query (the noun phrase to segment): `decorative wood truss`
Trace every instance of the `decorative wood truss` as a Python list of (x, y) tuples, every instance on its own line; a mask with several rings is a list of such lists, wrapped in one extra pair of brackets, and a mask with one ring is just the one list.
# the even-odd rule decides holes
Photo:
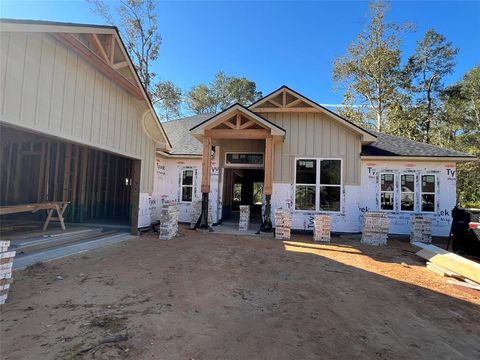
[(270, 130), (266, 127), (261, 125), (257, 122), (248, 118), (238, 111), (236, 114), (222, 122), (215, 127), (204, 130), (204, 135), (213, 139), (219, 140), (226, 139), (264, 139), (268, 137), (272, 137)]
[(286, 86), (283, 86), (248, 107), (249, 110), (260, 115), (263, 113), (282, 113), (287, 112), (302, 113), (318, 113), (326, 115), (329, 118), (341, 125), (360, 135), (362, 143), (366, 144), (376, 141), (376, 136), (343, 118), (337, 114), (320, 105)]
[(91, 64), (109, 78), (114, 81), (132, 95), (139, 99), (144, 99), (144, 95), (136, 77), (130, 65), (130, 61), (122, 49), (123, 48), (116, 34), (75, 33), (51, 33), (51, 35), (61, 43), (70, 49), (74, 50), (78, 55)]
[(284, 88), (280, 91), (277, 91), (269, 96), (265, 97), (257, 103), (253, 104), (249, 109), (257, 113), (286, 112), (319, 112), (321, 111), (317, 108), (306, 99), (303, 98), (288, 90), (288, 88)]
[(272, 195), (273, 155), (273, 146), (274, 138), (283, 138), (285, 134), (284, 130), (276, 125), (271, 123), (245, 108), (240, 105), (236, 105), (215, 116), (191, 130), (192, 134), (203, 142), (202, 168), (203, 166), (201, 192), (204, 193), (210, 193), (211, 149), (213, 143), (217, 141), (230, 139), (255, 140), (265, 140), (264, 182), (264, 191), (265, 195)]

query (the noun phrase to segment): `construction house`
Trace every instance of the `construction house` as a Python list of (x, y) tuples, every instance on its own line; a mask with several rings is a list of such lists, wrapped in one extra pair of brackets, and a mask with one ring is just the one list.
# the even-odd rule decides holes
[(451, 212), (456, 203), (456, 162), (476, 160), (471, 155), (380, 133), (361, 128), (284, 85), (248, 107), (236, 104), (217, 114), (202, 114), (161, 124), (145, 91), (115, 27), (35, 21), (2, 20), (0, 24), (0, 125), (1, 147), (0, 200), (2, 221), (20, 218), (43, 219), (48, 214), (44, 227), (48, 227), (49, 220), (74, 223), (120, 223), (129, 225), (132, 233), (159, 220), (160, 205), (168, 201), (178, 201), (180, 221), (189, 222), (194, 218), (200, 201), (203, 224), (238, 222), (240, 205), (250, 205), (252, 220), (267, 229), (275, 225), (271, 215), (277, 207), (292, 211), (294, 229), (312, 230), (314, 214), (327, 213), (332, 216), (332, 230), (336, 232), (360, 232), (364, 213), (371, 210), (388, 212), (391, 233), (409, 233), (411, 215), (421, 214), (432, 219), (434, 235), (449, 235)]
[(1, 20), (0, 25), (0, 129), (1, 143), (0, 204), (2, 208), (2, 221), (19, 218), (36, 219), (44, 218), (46, 209), (50, 219), (74, 223), (95, 222), (128, 224), (135, 235), (139, 226), (148, 226), (151, 222), (151, 198), (154, 188), (154, 180), (156, 151), (170, 151), (171, 147), (119, 35), (116, 27), (39, 21)]
[(175, 200), (179, 202), (181, 220), (188, 221), (192, 218), (193, 204), (208, 197), (213, 223), (238, 222), (240, 205), (250, 205), (253, 222), (273, 221), (273, 211), (278, 208), (288, 209), (292, 212), (294, 229), (312, 230), (314, 214), (326, 213), (332, 216), (332, 232), (361, 232), (363, 215), (367, 211), (383, 211), (389, 214), (391, 233), (409, 234), (412, 214), (420, 214), (432, 219), (433, 235), (448, 236), (451, 220), (451, 211), (456, 203), (456, 162), (476, 160), (472, 155), (363, 129), (286, 86), (283, 86), (248, 107), (235, 105), (218, 114), (198, 115), (164, 123), (164, 128), (172, 142), (172, 151), (158, 151), (155, 195), (158, 200)]

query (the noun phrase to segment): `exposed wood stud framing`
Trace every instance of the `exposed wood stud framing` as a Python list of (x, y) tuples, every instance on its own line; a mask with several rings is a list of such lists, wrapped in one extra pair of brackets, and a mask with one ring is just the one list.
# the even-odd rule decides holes
[[(23, 137), (8, 135), (8, 141), (0, 150), (0, 161), (5, 171), (0, 172), (0, 206), (8, 205), (63, 201), (71, 202), (64, 216), (66, 221), (82, 222), (90, 219), (109, 218), (115, 217), (128, 220), (130, 215), (132, 186), (126, 183), (125, 178), (131, 179), (133, 185), (132, 172), (133, 160), (75, 144), (52, 140), (39, 136), (37, 141), (32, 135)], [(34, 215), (24, 214), (19, 216), (27, 216), (45, 219), (45, 212), (40, 212)], [(15, 135), (23, 132), (15, 130), (6, 130), (2, 127), (1, 131), (10, 132)], [(52, 220), (57, 216), (54, 210), (52, 214)], [(12, 190), (18, 187), (18, 191)]]

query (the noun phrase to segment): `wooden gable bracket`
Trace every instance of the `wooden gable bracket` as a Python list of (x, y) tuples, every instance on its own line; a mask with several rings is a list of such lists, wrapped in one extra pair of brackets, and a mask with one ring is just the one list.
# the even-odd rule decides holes
[(319, 112), (319, 110), (312, 106), (307, 103), (300, 98), (284, 90), (280, 93), (274, 96), (270, 96), (266, 98), (262, 103), (254, 105), (252, 109), (257, 113), (276, 112), (289, 112), (293, 111), (298, 112)]
[[(68, 33), (52, 33), (51, 35), (57, 40), (68, 48), (73, 50), (86, 61), (92, 65), (110, 79), (118, 84), (129, 93), (139, 99), (144, 99), (144, 94), (138, 85), (133, 83), (121, 74), (113, 67), (116, 65), (111, 62), (113, 52), (107, 55), (100, 42), (98, 37), (93, 36), (92, 39), (93, 46), (102, 48), (104, 50), (97, 50), (101, 53), (104, 53), (104, 55), (96, 53), (86, 45), (79, 39), (73, 35)], [(114, 48), (110, 43), (111, 49)]]
[(98, 55), (108, 64), (112, 65), (112, 62), (106, 52), (97, 35), (98, 34), (89, 34), (88, 36), (91, 43), (97, 55)]

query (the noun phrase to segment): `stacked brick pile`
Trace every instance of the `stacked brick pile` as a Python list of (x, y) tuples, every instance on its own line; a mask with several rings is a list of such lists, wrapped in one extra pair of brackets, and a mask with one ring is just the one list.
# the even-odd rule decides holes
[(315, 215), (314, 220), (314, 241), (317, 242), (330, 242), (331, 234), (331, 219), (330, 215)]
[(207, 219), (208, 227), (211, 228), (213, 224), (213, 209), (211, 201), (209, 199), (208, 208), (208, 217)]
[(389, 224), (389, 219), (386, 213), (382, 212), (366, 212), (364, 219), (364, 225), (362, 233), (361, 243), (372, 245), (386, 245), (388, 236)]
[(432, 220), (429, 218), (421, 216), (417, 216), (413, 215), (411, 221), (411, 225), (410, 242), (416, 242), (431, 243), (432, 239)]
[(275, 209), (275, 239), (286, 240), (290, 239), (291, 235), (292, 216), (289, 210), (285, 209)]
[(160, 214), (160, 219), (159, 240), (169, 240), (173, 238), (177, 235), (178, 229), (178, 219), (179, 213), (177, 205), (175, 202), (163, 204)]
[(12, 280), (12, 267), (15, 254), (15, 251), (7, 251), (10, 245), (10, 241), (0, 241), (0, 305), (5, 303)]
[(248, 205), (240, 205), (239, 208), (240, 208), (239, 225), (239, 231), (248, 231), (249, 226), (250, 212), (250, 206)]

